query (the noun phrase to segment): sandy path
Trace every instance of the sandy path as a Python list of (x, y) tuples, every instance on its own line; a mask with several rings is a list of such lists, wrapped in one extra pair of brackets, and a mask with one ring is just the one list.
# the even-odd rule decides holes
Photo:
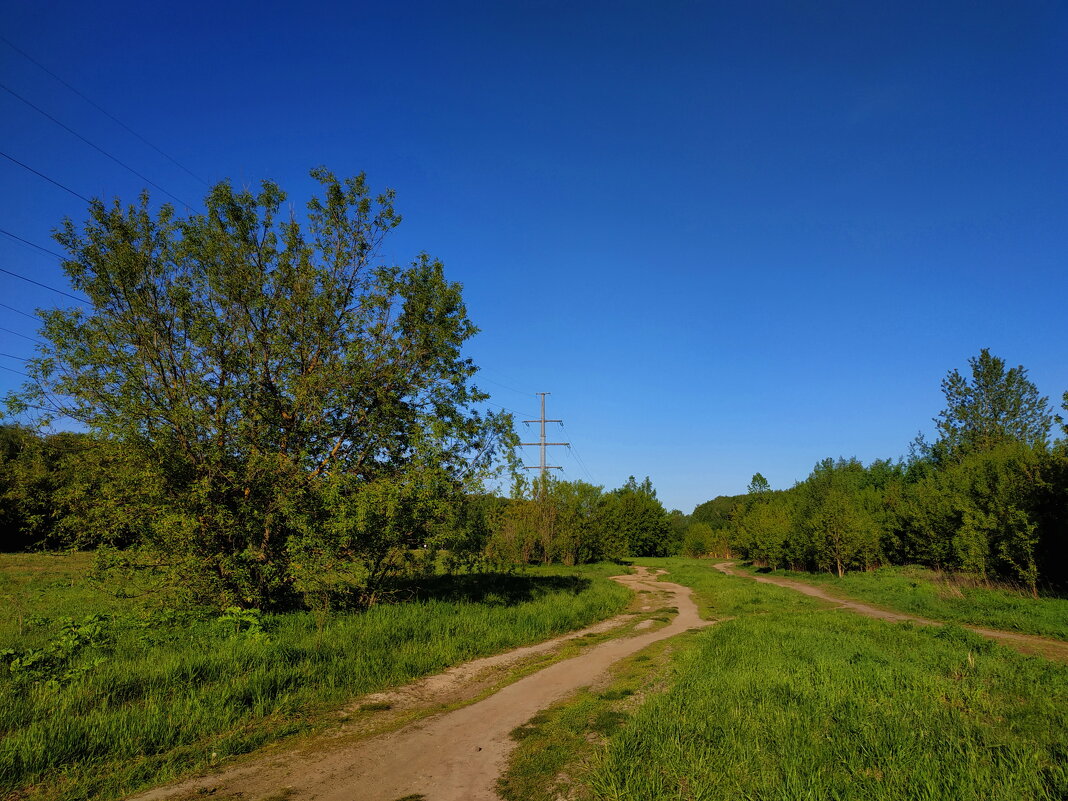
[[(713, 566), (719, 571), (729, 575), (751, 579), (758, 582), (789, 588), (807, 595), (832, 602), (841, 608), (870, 617), (895, 622), (910, 621), (919, 625), (941, 626), (942, 622), (917, 616), (884, 609), (833, 595), (819, 587), (791, 579), (756, 575), (732, 569), (734, 562), (722, 562)], [(1042, 637), (967, 625), (965, 627), (981, 635), (997, 640), (1024, 653), (1068, 662), (1068, 643)]]
[(659, 580), (645, 568), (638, 568), (639, 574), (613, 578), (636, 591), (648, 591), (664, 598), (658, 604), (677, 607), (678, 613), (668, 625), (658, 630), (605, 641), (572, 658), (554, 664), (528, 676), (471, 705), (418, 721), (397, 731), (354, 742), (343, 743), (337, 738), (322, 737), (296, 751), (247, 760), (215, 776), (203, 777), (137, 796), (138, 801), (199, 797), (259, 799), (289, 789), (288, 798), (327, 801), (394, 801), (411, 797), (431, 801), (491, 801), (497, 798), (495, 784), (515, 743), (508, 735), (538, 712), (598, 679), (612, 664), (652, 644), (685, 631), (712, 624), (700, 618), (688, 588)]

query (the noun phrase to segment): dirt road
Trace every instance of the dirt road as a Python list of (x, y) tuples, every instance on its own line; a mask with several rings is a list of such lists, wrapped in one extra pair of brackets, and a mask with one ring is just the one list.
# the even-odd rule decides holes
[[(498, 798), (494, 786), (515, 743), (509, 733), (545, 708), (598, 679), (614, 663), (655, 642), (712, 622), (701, 620), (688, 588), (659, 580), (645, 568), (638, 568), (639, 574), (614, 578), (635, 591), (651, 593), (647, 607), (675, 606), (679, 612), (665, 628), (605, 641), (568, 660), (560, 661), (507, 686), (476, 703), (424, 719), (396, 731), (353, 742), (337, 736), (317, 738), (298, 749), (244, 761), (223, 772), (140, 794), (136, 801), (188, 798), (238, 798), (256, 801), (270, 796), (323, 801), (389, 801), (423, 799), (430, 801), (492, 801)], [(432, 695), (442, 684), (442, 679), (422, 681), (413, 692)], [(463, 669), (452, 677), (462, 683)], [(479, 671), (467, 669), (471, 677)]]
[[(870, 617), (895, 622), (911, 621), (916, 624), (939, 626), (941, 622), (921, 617), (879, 608), (859, 602), (835, 596), (816, 586), (785, 578), (755, 575), (733, 569), (733, 562), (724, 562), (714, 565), (717, 570), (729, 575), (751, 579), (755, 581), (789, 588), (810, 596), (833, 602), (839, 607)], [(1068, 643), (1047, 638), (968, 625), (965, 627), (979, 634), (999, 641), (1023, 653), (1068, 662)]]

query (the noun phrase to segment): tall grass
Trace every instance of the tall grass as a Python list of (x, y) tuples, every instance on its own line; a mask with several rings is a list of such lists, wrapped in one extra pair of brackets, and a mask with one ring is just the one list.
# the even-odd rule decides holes
[(699, 635), (699, 646), (680, 657), (673, 688), (645, 704), (622, 731), (613, 737), (588, 782), (595, 797), (614, 800), (705, 799), (946, 799), (984, 801), (1064, 798), (1068, 792), (1068, 671), (1062, 665), (1017, 655), (956, 626), (930, 630), (889, 624), (831, 611), (804, 615), (751, 616), (724, 623)]
[[(469, 659), (537, 641), (605, 618), (626, 606), (630, 592), (604, 577), (620, 570), (613, 565), (533, 570), (524, 575), (436, 581), (432, 597), (376, 606), (362, 613), (336, 615), (324, 621), (311, 614), (266, 615), (243, 624), (240, 619), (191, 619), (114, 614), (106, 620), (104, 635), (74, 654), (74, 678), (51, 681), (10, 674), (0, 680), (0, 794), (22, 792), (26, 798), (75, 799), (118, 797), (150, 783), (164, 781), (232, 754), (246, 752), (271, 739), (306, 729), (323, 710), (337, 707), (353, 697), (403, 683)], [(37, 647), (58, 636), (56, 620), (39, 620), (20, 637), (10, 623), (1, 647)], [(48, 609), (46, 593), (35, 610)]]
[(795, 578), (824, 586), (836, 594), (936, 620), (968, 624), (1068, 640), (1068, 599), (1053, 597), (1034, 598), (1028, 593), (997, 585), (986, 586), (967, 577), (956, 577), (915, 566), (881, 568), (870, 572), (847, 573), (844, 577), (785, 571), (774, 571), (766, 575)]

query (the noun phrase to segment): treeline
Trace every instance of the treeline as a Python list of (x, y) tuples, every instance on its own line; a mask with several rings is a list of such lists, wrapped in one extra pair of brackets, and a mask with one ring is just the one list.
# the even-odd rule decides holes
[(44, 435), (20, 424), (0, 425), (0, 551), (19, 551), (33, 549), (95, 548), (101, 545), (124, 547), (136, 542), (152, 502), (152, 487), (142, 481), (130, 480), (130, 453), (86, 433), (62, 432)]
[(392, 191), (373, 193), (362, 175), (341, 179), (321, 167), (311, 171), (320, 188), (296, 219), (280, 186), (265, 181), (255, 190), (218, 182), (203, 201), (204, 212), (183, 214), (144, 195), (133, 205), (91, 200), (85, 221), (64, 220), (55, 234), (71, 289), (86, 299), (79, 307), (42, 310), (36, 358), (26, 362), (27, 382), (4, 400), (15, 419), (36, 415), (41, 430), (73, 422), (88, 433), (37, 436), (19, 428), (6, 428), (1, 473), (4, 547), (94, 547), (110, 586), (132, 594), (158, 590), (178, 604), (271, 608), (324, 607), (355, 588), (361, 603), (374, 598), (387, 579), (431, 563), (436, 549), (460, 550), (471, 533), (465, 501), (502, 465), (516, 440), (510, 414), (482, 410), (487, 396), (473, 381), (478, 368), (463, 355), (464, 343), (478, 330), (467, 315), (460, 285), (446, 279), (443, 265), (422, 253), (407, 265), (383, 264), (378, 248), (400, 221)]
[(606, 492), (603, 488), (581, 481), (564, 481), (551, 478), (518, 483), (510, 499), (501, 499), (486, 528), (490, 531), (484, 552), (491, 561), (508, 564), (549, 563), (558, 562), (569, 565), (635, 556), (661, 556), (677, 552), (679, 544), (674, 538), (670, 519), (647, 476), (640, 484), (632, 475), (622, 487)]
[(942, 383), (947, 405), (935, 420), (938, 436), (932, 444), (918, 436), (907, 459), (876, 461), (866, 466), (855, 459), (826, 459), (817, 464), (809, 477), (786, 491), (773, 491), (758, 472), (744, 495), (717, 498), (695, 508), (683, 539), (687, 553), (743, 557), (768, 567), (842, 573), (889, 564), (915, 564), (1018, 582), (1035, 593), (1040, 584), (1068, 588), (1068, 440), (1051, 441), (1055, 426), (1062, 423), (1020, 366), (1010, 369), (986, 349), (970, 361), (970, 378), (953, 369)]
[[(511, 497), (456, 493), (434, 518), (407, 521), (407, 532), (387, 540), (403, 550), (445, 552), (452, 567), (563, 563), (568, 565), (636, 556), (658, 556), (679, 552), (681, 534), (659, 500), (648, 476), (639, 483), (632, 475), (622, 487), (610, 490), (582, 481), (563, 481), (549, 476), (545, 480), (517, 481)], [(160, 488), (142, 480), (150, 473), (144, 466), (134, 467), (130, 455), (106, 440), (89, 434), (65, 432), (43, 435), (20, 425), (1, 425), (0, 430), (0, 552), (45, 549), (122, 549), (139, 545), (167, 502)]]

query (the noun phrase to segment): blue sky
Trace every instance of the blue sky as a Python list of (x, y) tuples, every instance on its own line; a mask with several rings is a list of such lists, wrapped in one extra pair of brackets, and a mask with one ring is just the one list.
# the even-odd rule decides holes
[[(197, 180), (278, 181), (300, 205), (312, 189), (307, 170), (321, 163), (342, 176), (365, 171), (373, 187), (394, 187), (405, 221), (382, 251), (402, 263), (424, 250), (443, 260), (449, 277), (463, 283), (471, 317), (482, 331), (469, 347), (495, 403), (536, 416), (538, 391), (550, 391), (548, 412), (566, 423), (553, 437), (572, 441), (578, 453), (555, 449), (565, 476), (617, 487), (631, 474), (651, 477), (665, 505), (686, 510), (716, 495), (739, 493), (758, 469), (778, 488), (791, 486), (825, 456), (896, 457), (941, 408), (940, 379), (984, 348), (1028, 370), (1042, 392), (1057, 400), (1068, 385), (1065, 300), (1068, 295), (1068, 6), (1054, 2), (955, 3), (689, 2), (322, 3), (308, 9), (277, 2), (155, 4), (5, 3), (2, 35), (180, 163), (172, 163), (0, 41), (1, 82), (184, 202), (197, 203), (207, 189)], [(0, 90), (0, 150), (83, 195), (132, 199), (145, 182), (16, 99)], [(0, 228), (55, 250), (48, 233), (65, 216), (84, 218), (84, 202), (1, 157)], [(0, 235), (0, 266), (62, 288), (65, 284), (55, 259)], [(0, 303), (26, 311), (63, 298), (0, 273)], [(0, 353), (31, 356), (33, 342), (0, 329)], [(34, 322), (0, 306), (0, 327), (32, 337)], [(0, 391), (22, 379), (2, 369)]]

